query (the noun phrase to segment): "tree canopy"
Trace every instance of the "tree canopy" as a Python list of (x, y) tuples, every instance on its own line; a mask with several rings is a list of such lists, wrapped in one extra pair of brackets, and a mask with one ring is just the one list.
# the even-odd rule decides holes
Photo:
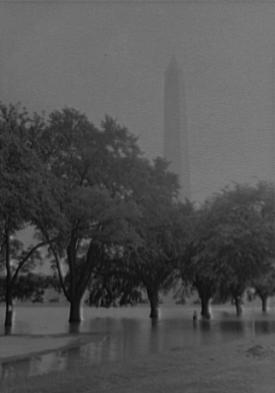
[(256, 186), (237, 185), (232, 189), (227, 188), (203, 204), (197, 213), (193, 229), (193, 235), (190, 241), (190, 258), (189, 263), (183, 265), (183, 271), (193, 282), (201, 297), (209, 300), (218, 290), (223, 297), (233, 296), (238, 312), (239, 302), (245, 289), (257, 275), (269, 268), (270, 264), (270, 259), (274, 254), (274, 212), (275, 207), (274, 190), (269, 184), (260, 183)]
[[(37, 262), (41, 260), (40, 250), (45, 247), (52, 261), (62, 289), (70, 305), (70, 322), (80, 321), (80, 308), (85, 292), (89, 291), (90, 303), (103, 305), (134, 303), (142, 300), (145, 291), (150, 303), (152, 317), (157, 317), (160, 293), (171, 288), (181, 277), (185, 285), (193, 286), (197, 291), (201, 300), (202, 316), (209, 318), (209, 302), (215, 295), (221, 299), (233, 299), (238, 313), (245, 288), (253, 286), (263, 300), (274, 292), (274, 246), (275, 190), (272, 184), (261, 182), (254, 186), (245, 184), (227, 188), (214, 195), (199, 206), (189, 201), (180, 202), (178, 176), (170, 171), (168, 163), (160, 157), (150, 160), (145, 157), (139, 147), (137, 138), (112, 118), (107, 116), (100, 126), (96, 126), (82, 113), (72, 108), (52, 111), (48, 116), (28, 113), (21, 105), (0, 105), (0, 268), (5, 277), (6, 324), (10, 326), (12, 318), (12, 300), (20, 290), (17, 278), (22, 277), (26, 291), (32, 290), (25, 281), (33, 278), (30, 272)], [(18, 236), (18, 231), (31, 226), (35, 234), (30, 243), (24, 244)]]

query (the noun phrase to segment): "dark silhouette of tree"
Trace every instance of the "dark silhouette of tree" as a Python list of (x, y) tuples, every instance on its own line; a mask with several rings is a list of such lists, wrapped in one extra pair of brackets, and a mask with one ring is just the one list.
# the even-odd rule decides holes
[(269, 259), (274, 255), (274, 192), (271, 186), (260, 182), (257, 186), (236, 185), (233, 189), (226, 189), (209, 200), (203, 205), (198, 213), (197, 222), (194, 229), (190, 248), (192, 252), (191, 262), (188, 267), (194, 284), (198, 291), (202, 304), (202, 316), (206, 318), (210, 316), (207, 311), (207, 307), (211, 298), (218, 290), (221, 298), (232, 298), (235, 304), (237, 314), (241, 314), (241, 305), (243, 293), (252, 280), (269, 266)]
[(38, 130), (40, 126), (36, 116), (30, 117), (25, 109), (18, 105), (11, 105), (7, 106), (1, 103), (0, 108), (0, 208), (0, 264), (5, 267), (5, 275), (6, 279), (5, 290), (5, 299), (6, 307), (5, 326), (11, 326), (12, 322), (13, 302), (13, 292), (20, 273), (23, 269), (27, 269), (31, 265), (39, 258), (39, 249), (47, 243), (44, 241), (39, 241), (35, 240), (33, 245), (25, 245), (17, 236), (18, 232), (34, 222), (34, 218), (41, 206), (43, 198), (39, 197), (44, 194), (45, 187), (44, 182), (46, 178), (43, 171), (43, 167), (35, 151), (32, 147), (32, 135)]
[[(128, 179), (131, 175), (132, 168), (141, 155), (135, 138), (131, 136), (125, 128), (121, 127), (114, 121), (107, 117), (100, 128), (96, 128), (84, 115), (73, 109), (52, 112), (49, 118), (48, 124), (41, 139), (41, 156), (48, 165), (49, 170), (54, 178), (56, 203), (59, 207), (58, 220), (51, 222), (45, 214), (37, 223), (43, 239), (50, 243), (50, 251), (55, 261), (62, 289), (70, 305), (69, 322), (79, 322), (81, 301), (91, 279), (92, 274), (98, 263), (104, 259), (109, 250), (122, 244), (135, 243), (137, 239), (132, 223), (138, 213), (135, 205), (130, 199), (131, 189), (128, 185)], [(55, 237), (56, 241), (49, 241)]]
[(186, 227), (185, 221), (187, 216), (190, 215), (191, 205), (187, 203), (182, 205), (177, 201), (178, 189), (177, 177), (168, 171), (168, 166), (166, 162), (160, 159), (156, 159), (143, 178), (144, 184), (140, 188), (142, 194), (137, 193), (136, 200), (141, 212), (140, 218), (136, 228), (141, 241), (138, 247), (130, 253), (129, 260), (129, 270), (134, 271), (140, 282), (141, 286), (146, 290), (150, 306), (150, 318), (158, 318), (159, 297), (160, 291), (167, 290), (171, 288), (177, 277), (175, 268), (184, 239)]
[(232, 190), (228, 190), (223, 193), (222, 198), (218, 203), (224, 204), (225, 211), (221, 218), (223, 221), (223, 228), (220, 232), (220, 238), (216, 237), (219, 243), (219, 259), (220, 267), (223, 271), (223, 277), (221, 283), (221, 292), (226, 293), (231, 296), (236, 308), (237, 315), (242, 314), (242, 301), (245, 290), (250, 285), (254, 278), (263, 275), (270, 267), (270, 259), (274, 254), (274, 218), (275, 208), (274, 189), (270, 184), (264, 183), (260, 183), (255, 186), (238, 185)]
[(262, 274), (257, 278), (253, 280), (252, 284), (255, 289), (255, 294), (260, 298), (262, 305), (262, 310), (263, 312), (267, 312), (267, 302), (269, 297), (274, 295), (275, 293), (275, 273), (274, 268), (265, 274)]
[(213, 223), (210, 206), (207, 202), (199, 209), (193, 210), (190, 222), (190, 228), (185, 249), (182, 254), (179, 264), (179, 270), (181, 274), (183, 285), (188, 287), (189, 285), (197, 290), (201, 304), (201, 316), (205, 319), (210, 319), (210, 301), (216, 293), (217, 289), (217, 276), (215, 270), (215, 261), (212, 255), (207, 253), (205, 248), (213, 233)]

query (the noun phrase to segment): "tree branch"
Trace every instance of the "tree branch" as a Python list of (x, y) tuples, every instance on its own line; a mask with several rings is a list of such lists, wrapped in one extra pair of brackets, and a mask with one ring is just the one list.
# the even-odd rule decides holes
[(70, 297), (67, 289), (65, 285), (65, 281), (63, 276), (61, 267), (60, 260), (54, 248), (50, 242), (50, 247), (55, 259), (56, 264), (59, 278), (60, 284), (62, 288), (64, 294), (67, 300), (70, 302)]
[(16, 280), (18, 276), (19, 272), (23, 266), (35, 251), (37, 250), (48, 243), (47, 241), (44, 241), (39, 243), (30, 250), (21, 260), (18, 265), (12, 278), (11, 282), (12, 286)]
[(40, 225), (39, 227), (41, 232), (46, 240), (47, 244), (49, 244), (49, 246), (53, 254), (55, 261), (58, 273), (59, 281), (64, 294), (67, 300), (70, 302), (70, 297), (65, 285), (65, 281), (63, 276), (61, 267), (60, 260), (55, 249), (54, 248), (52, 242), (53, 244), (54, 239), (51, 240), (48, 235), (47, 230)]

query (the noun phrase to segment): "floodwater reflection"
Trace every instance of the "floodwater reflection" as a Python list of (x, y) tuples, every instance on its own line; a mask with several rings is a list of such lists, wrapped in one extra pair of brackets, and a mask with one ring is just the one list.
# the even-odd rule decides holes
[[(214, 316), (212, 320), (192, 320), (192, 310), (176, 307), (163, 310), (161, 319), (152, 321), (148, 316), (148, 309), (144, 307), (103, 310), (97, 309), (86, 309), (85, 322), (70, 327), (69, 332), (66, 320), (66, 310), (60, 307), (59, 310), (48, 308), (27, 309), (18, 309), (17, 320), (12, 333), (23, 337), (30, 334), (55, 335), (59, 334), (71, 336), (88, 334), (91, 339), (88, 343), (33, 356), (15, 361), (3, 361), (0, 365), (0, 379), (4, 379), (19, 376), (31, 376), (66, 369), (74, 368), (83, 363), (97, 364), (128, 359), (139, 356), (143, 356), (168, 350), (182, 350), (187, 348), (224, 342), (237, 338), (250, 338), (262, 334), (275, 333), (275, 315), (271, 313), (267, 315), (263, 315), (252, 310), (246, 313), (240, 318), (235, 317), (234, 312), (225, 312), (218, 309), (214, 310)], [(50, 319), (51, 311), (53, 315)]]

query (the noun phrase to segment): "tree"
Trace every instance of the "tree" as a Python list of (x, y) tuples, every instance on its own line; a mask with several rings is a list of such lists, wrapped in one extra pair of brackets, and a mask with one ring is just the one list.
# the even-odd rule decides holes
[[(241, 312), (241, 302), (244, 291), (254, 278), (268, 267), (268, 261), (274, 252), (274, 200), (270, 185), (260, 183), (256, 186), (237, 185), (232, 189), (226, 189), (208, 201), (202, 208), (204, 219), (199, 221), (199, 225), (196, 229), (194, 244), (195, 255), (192, 260), (191, 269), (196, 274), (194, 283), (197, 287), (200, 295), (201, 287), (206, 288), (207, 295), (212, 297), (217, 288), (223, 298), (232, 296), (238, 316)], [(198, 287), (197, 278), (199, 273), (200, 282)], [(205, 272), (207, 277), (211, 281), (206, 281)]]
[(44, 182), (43, 169), (36, 153), (32, 147), (31, 136), (39, 127), (36, 115), (32, 118), (28, 115), (27, 111), (19, 105), (12, 105), (6, 106), (1, 103), (0, 108), (0, 221), (0, 247), (1, 265), (5, 267), (6, 274), (5, 295), (6, 309), (5, 326), (9, 327), (12, 323), (13, 299), (13, 293), (19, 274), (22, 270), (27, 268), (27, 264), (33, 263), (38, 257), (38, 251), (45, 243), (44, 241), (24, 247), (24, 243), (17, 238), (18, 232), (33, 222), (33, 219), (41, 204), (40, 195), (43, 194), (44, 187), (43, 182)]
[(215, 260), (212, 253), (208, 253), (207, 246), (209, 240), (213, 235), (213, 231), (215, 227), (215, 223), (213, 220), (210, 204), (206, 202), (198, 209), (194, 209), (190, 218), (190, 227), (186, 242), (186, 246), (181, 255), (178, 266), (184, 286), (190, 286), (197, 290), (201, 304), (201, 316), (205, 319), (210, 319), (211, 315), (210, 310), (210, 301), (217, 292), (218, 278), (215, 266)]
[(109, 251), (119, 246), (134, 243), (137, 239), (132, 223), (137, 215), (137, 209), (130, 197), (131, 190), (128, 186), (128, 176), (131, 172), (135, 162), (140, 157), (141, 153), (137, 146), (135, 138), (131, 136), (125, 128), (121, 127), (114, 121), (107, 117), (100, 128), (96, 128), (84, 115), (73, 109), (67, 109), (56, 111), (49, 115), (48, 124), (41, 138), (41, 156), (53, 177), (52, 190), (58, 190), (55, 194), (56, 203), (59, 207), (59, 219), (54, 222), (44, 213), (37, 222), (37, 227), (42, 235), (42, 239), (50, 243), (49, 249), (55, 261), (62, 289), (70, 305), (69, 322), (79, 322), (81, 318), (80, 313), (81, 302), (94, 270), (99, 262), (104, 260)]
[(158, 318), (159, 296), (160, 291), (170, 289), (176, 278), (176, 262), (179, 255), (180, 246), (184, 239), (186, 217), (190, 214), (191, 206), (189, 203), (181, 204), (177, 201), (178, 189), (177, 177), (168, 171), (168, 166), (166, 162), (158, 158), (152, 164), (143, 177), (144, 182), (134, 197), (141, 211), (141, 215), (136, 229), (141, 240), (140, 244), (130, 253), (129, 260), (129, 269), (133, 271), (146, 291), (150, 305), (150, 318)]
[(228, 190), (222, 195), (223, 203), (227, 205), (227, 213), (223, 220), (224, 224), (221, 232), (222, 238), (220, 242), (220, 263), (224, 273), (222, 284), (223, 291), (227, 291), (232, 297), (236, 307), (237, 315), (240, 315), (242, 311), (241, 305), (244, 292), (254, 278), (264, 274), (270, 267), (270, 259), (274, 254), (274, 216), (275, 208), (274, 189), (270, 184), (261, 182), (254, 186), (242, 186), (238, 185), (232, 190)]
[(264, 313), (267, 312), (267, 302), (269, 297), (274, 295), (275, 293), (275, 269), (273, 265), (271, 264), (270, 268), (263, 272), (257, 277), (252, 280), (252, 286), (253, 286), (255, 290), (255, 294), (260, 298), (262, 306), (262, 310)]

